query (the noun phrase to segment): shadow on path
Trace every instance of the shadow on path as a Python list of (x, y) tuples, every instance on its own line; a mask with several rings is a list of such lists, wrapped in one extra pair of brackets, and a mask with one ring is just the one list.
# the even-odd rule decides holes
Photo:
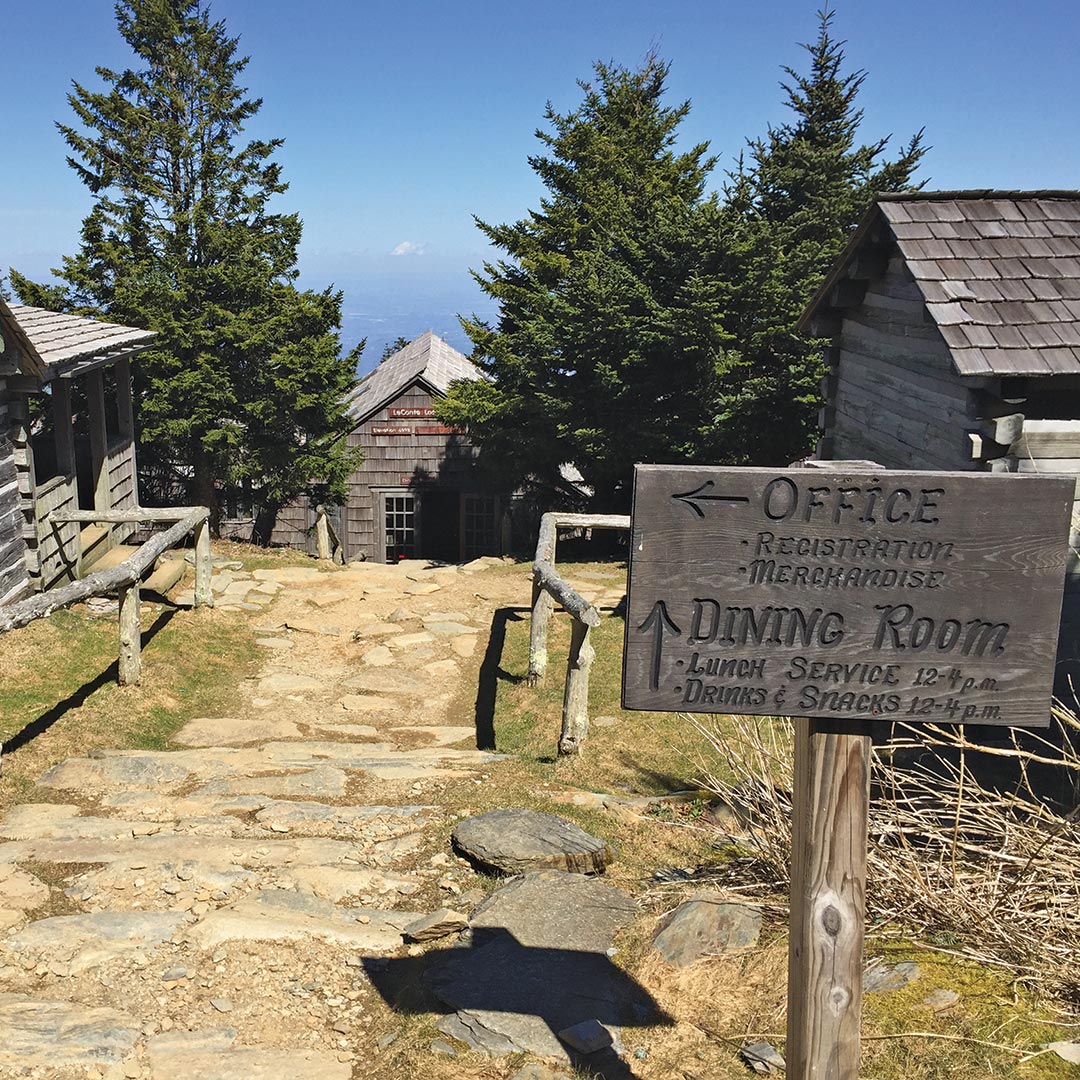
[[(68, 712), (81, 707), (90, 696), (109, 682), (115, 682), (118, 677), (118, 660), (113, 662), (91, 681), (84, 684), (66, 698), (59, 702), (21, 729), (3, 744), (3, 753), (7, 755), (29, 744), (32, 740), (45, 732)], [(163, 610), (149, 627), (142, 631), (142, 643), (143, 649), (168, 624), (176, 613), (176, 608)]]
[(479, 750), (496, 750), (494, 719), (498, 684), (500, 680), (512, 683), (521, 683), (522, 678), (505, 671), (500, 665), (505, 642), (507, 623), (522, 621), (522, 613), (530, 610), (525, 607), (505, 607), (494, 610), (487, 646), (479, 672), (475, 710), (476, 744)]
[(494, 1054), (508, 1054), (527, 1049), (541, 1056), (569, 1057), (570, 1064), (607, 1080), (633, 1080), (634, 1072), (612, 1047), (586, 1055), (573, 1050), (558, 1039), (557, 1032), (586, 1020), (597, 1020), (610, 1029), (672, 1024), (672, 1020), (647, 991), (603, 953), (524, 945), (504, 927), (476, 927), (468, 944), (415, 957), (363, 959), (368, 977), (390, 1007), (404, 1013), (457, 1010), (440, 1023), (440, 1030), (464, 1041), (475, 1041)]

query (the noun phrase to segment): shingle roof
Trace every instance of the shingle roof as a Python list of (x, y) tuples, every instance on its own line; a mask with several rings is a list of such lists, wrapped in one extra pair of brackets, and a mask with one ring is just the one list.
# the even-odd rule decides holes
[(94, 361), (114, 360), (149, 346), (158, 335), (153, 332), (76, 315), (62, 314), (27, 305), (9, 305), (0, 300), (0, 318), (6, 323), (13, 338), (29, 349), (31, 362), (51, 376), (59, 374), (74, 366)]
[(440, 395), (446, 394), (452, 381), (461, 379), (474, 380), (484, 377), (473, 362), (431, 331), (427, 331), (400, 350), (383, 361), (369, 374), (363, 378), (349, 396), (349, 412), (359, 423), (389, 403), (418, 378)]
[[(961, 375), (1044, 375), (1080, 373), (1080, 191), (960, 191), (888, 195), (880, 198), (867, 217), (884, 216)], [(855, 253), (850, 244), (843, 261)]]

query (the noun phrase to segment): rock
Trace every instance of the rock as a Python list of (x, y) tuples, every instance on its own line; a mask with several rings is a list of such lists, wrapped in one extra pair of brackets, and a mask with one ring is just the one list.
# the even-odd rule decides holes
[(94, 1008), (66, 1002), (37, 1000), (17, 994), (0, 994), (0, 1065), (8, 1076), (14, 1074), (7, 1069), (20, 1070), (14, 1075), (24, 1075), (23, 1071), (37, 1066), (51, 1071), (64, 1066), (104, 1065), (118, 1063), (131, 1051), (140, 1035), (140, 1021), (111, 1008)]
[[(428, 985), (437, 997), (458, 1012), (439, 1023), (439, 1030), (493, 1055), (527, 1051), (568, 1063), (570, 1054), (554, 1033), (579, 1023), (583, 1016), (592, 1016), (605, 1025), (642, 1024), (657, 1008), (644, 990), (611, 962), (607, 954), (616, 931), (633, 920), (638, 908), (631, 897), (611, 885), (581, 875), (543, 870), (513, 880), (490, 896), (470, 919), (471, 948), (456, 948), (439, 953), (427, 975)], [(611, 1034), (619, 1045), (617, 1027)]]
[(387, 621), (393, 623), (400, 623), (405, 622), (414, 621), (419, 618), (415, 613), (408, 609), (400, 607), (391, 612), (387, 617)]
[(913, 962), (903, 962), (892, 967), (881, 963), (868, 965), (863, 976), (863, 993), (876, 993), (893, 991), (903, 988), (919, 978), (921, 974), (917, 964)]
[(357, 641), (375, 637), (402, 636), (404, 632), (402, 627), (396, 623), (375, 621), (354, 629), (352, 633), (353, 640)]
[(41, 956), (51, 953), (63, 953), (68, 959), (70, 973), (75, 974), (127, 954), (148, 950), (170, 939), (186, 919), (184, 914), (175, 912), (106, 912), (52, 917), (29, 924), (10, 938), (3, 947), (10, 952)]
[(402, 590), (404, 593), (416, 596), (421, 595), (428, 595), (441, 590), (442, 586), (434, 582), (412, 582)]
[(394, 711), (397, 707), (394, 702), (371, 695), (355, 694), (344, 695), (339, 704), (344, 710), (359, 712), (383, 712)]
[(278, 569), (257, 569), (252, 572), (252, 578), (257, 581), (267, 581), (276, 582), (283, 585), (287, 584), (306, 583), (318, 580), (324, 580), (330, 576), (319, 569), (312, 567), (283, 567)]
[(348, 689), (357, 689), (368, 692), (415, 696), (431, 694), (432, 686), (429, 681), (403, 671), (381, 671), (375, 670), (362, 673), (347, 680), (342, 684)]
[[(416, 913), (351, 908), (339, 909), (333, 903), (308, 895), (275, 889), (264, 889), (241, 900), (233, 906), (212, 911), (189, 931), (189, 938), (203, 949), (213, 948), (226, 941), (293, 941), (311, 938), (364, 949), (390, 951), (400, 946), (401, 930), (416, 919)], [(370, 916), (369, 923), (361, 924), (357, 918), (363, 915)]]
[(425, 620), (424, 625), (426, 630), (434, 635), (452, 637), (460, 635), (478, 634), (478, 628), (455, 622), (429, 622)]
[(146, 1044), (146, 1051), (153, 1065), (156, 1058), (179, 1054), (228, 1050), (237, 1038), (237, 1029), (226, 1027), (188, 1031), (164, 1032), (149, 1038)]
[(474, 726), (456, 725), (415, 725), (407, 727), (395, 727), (390, 729), (391, 734), (398, 736), (403, 736), (409, 733), (416, 733), (422, 736), (427, 740), (427, 744), (440, 747), (451, 746), (456, 743), (468, 740), (475, 744), (476, 736), (476, 730)]
[(451, 649), (459, 656), (463, 658), (471, 657), (475, 651), (477, 640), (476, 636), (459, 636), (451, 640)]
[(373, 667), (386, 667), (391, 666), (394, 662), (394, 655), (388, 647), (380, 645), (370, 649), (364, 653), (361, 659), (364, 664)]
[(287, 639), (279, 638), (264, 638), (255, 638), (255, 644), (261, 647), (276, 650), (291, 650), (294, 646), (293, 642)]
[(209, 1000), (212, 1007), (219, 1012), (226, 1013), (233, 1011), (233, 1004), (230, 999), (220, 998), (213, 998)]
[(449, 1043), (444, 1040), (437, 1039), (430, 1041), (429, 1048), (432, 1053), (452, 1057), (457, 1057), (457, 1050)]
[(338, 590), (327, 589), (316, 593), (304, 596), (304, 601), (320, 609), (333, 605), (347, 599), (347, 594)]
[(253, 794), (287, 798), (303, 797), (334, 798), (344, 795), (346, 787), (346, 773), (341, 769), (323, 765), (302, 772), (252, 777), (241, 777), (212, 781), (196, 791), (194, 795), (240, 795)]
[(510, 1080), (573, 1080), (567, 1074), (556, 1071), (547, 1065), (538, 1063), (529, 1063), (513, 1074)]
[(413, 633), (403, 633), (394, 638), (388, 644), (395, 649), (411, 649), (421, 645), (429, 644), (436, 640), (434, 635), (427, 631), (420, 631)]
[(460, 853), (482, 866), (513, 874), (539, 869), (550, 868), (579, 873), (600, 873), (613, 857), (611, 849), (605, 842), (589, 835), (572, 823), (556, 816), (527, 810), (512, 809), (494, 811), (460, 821), (452, 832), (453, 844)]
[(611, 1034), (599, 1021), (590, 1019), (560, 1030), (557, 1034), (559, 1039), (578, 1052), (585, 1054), (594, 1053), (612, 1045), (613, 1039)]
[(757, 944), (761, 928), (761, 914), (759, 910), (745, 905), (725, 902), (719, 897), (700, 897), (685, 902), (666, 918), (654, 939), (653, 946), (667, 961), (677, 967), (685, 967), (706, 956), (731, 953), (750, 948)]
[(392, 1032), (380, 1037), (377, 1041), (377, 1047), (381, 1050), (385, 1049), (394, 1043), (399, 1038), (399, 1034), (396, 1032)]
[(189, 970), (183, 966), (176, 965), (166, 969), (162, 974), (160, 979), (164, 982), (175, 982), (189, 977)]
[(1080, 1043), (1069, 1041), (1056, 1041), (1044, 1045), (1044, 1049), (1051, 1051), (1060, 1058), (1070, 1063), (1076, 1064), (1080, 1064)]
[(923, 1003), (931, 1008), (936, 1012), (943, 1012), (958, 1002), (960, 995), (955, 991), (947, 989), (936, 989), (930, 993), (923, 999)]
[(259, 743), (271, 739), (300, 738), (300, 729), (292, 721), (279, 718), (260, 717), (224, 718), (197, 718), (190, 721), (172, 737), (173, 741), (183, 746), (196, 747), (208, 747)]
[(441, 908), (433, 913), (407, 925), (401, 933), (405, 941), (421, 942), (447, 936), (465, 930), (469, 924), (468, 919), (463, 915), (445, 908)]
[(1, 864), (0, 869), (0, 901), (5, 909), (23, 912), (39, 907), (48, 901), (50, 893), (49, 887), (33, 875), (12, 864)]
[(153, 1057), (153, 1080), (294, 1080), (301, 1077), (305, 1080), (351, 1080), (352, 1068), (348, 1062), (338, 1062), (336, 1056), (327, 1052), (307, 1049), (299, 1050), (234, 1048), (218, 1051), (159, 1053)]
[(82, 794), (95, 794), (108, 791), (140, 789), (157, 790), (176, 786), (188, 779), (189, 771), (174, 760), (167, 760), (166, 756), (128, 752), (116, 752), (100, 758), (70, 758), (47, 770), (38, 781), (41, 787), (78, 791)]
[(302, 693), (321, 689), (323, 683), (319, 680), (310, 676), (284, 672), (278, 672), (265, 677), (259, 682), (258, 692), (260, 696), (266, 696), (280, 694)]
[(786, 1071), (786, 1064), (783, 1058), (769, 1042), (757, 1042), (748, 1045), (740, 1050), (740, 1056), (753, 1072), (760, 1074), (772, 1074)]

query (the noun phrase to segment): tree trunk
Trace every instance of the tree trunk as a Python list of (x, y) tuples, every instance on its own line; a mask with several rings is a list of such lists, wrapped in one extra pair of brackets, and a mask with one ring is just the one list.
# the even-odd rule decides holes
[(271, 503), (261, 503), (255, 517), (252, 529), (251, 543), (269, 546), (280, 508), (280, 504), (273, 502)]
[(219, 535), (220, 511), (217, 498), (217, 494), (214, 475), (210, 458), (204, 451), (200, 450), (196, 455), (194, 463), (194, 505), (206, 506), (211, 513), (209, 518), (211, 533), (215, 538)]

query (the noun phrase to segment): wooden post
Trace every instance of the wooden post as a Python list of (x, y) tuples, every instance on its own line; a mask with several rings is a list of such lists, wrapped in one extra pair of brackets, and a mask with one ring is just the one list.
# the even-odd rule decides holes
[(788, 1080), (857, 1080), (859, 1064), (871, 741), (868, 723), (799, 718), (794, 720), (795, 742), (786, 1059)]
[(579, 753), (587, 736), (589, 724), (588, 707), (589, 672), (596, 653), (589, 640), (591, 625), (575, 618), (572, 623), (572, 635), (568, 660), (562, 719), (562, 730), (558, 746), (559, 756)]
[(211, 583), (212, 569), (212, 558), (209, 519), (203, 519), (195, 528), (195, 576), (194, 603), (196, 607), (212, 606), (213, 600)]
[(141, 678), (141, 645), (140, 590), (138, 581), (119, 590), (119, 651), (118, 680), (120, 685), (138, 685)]
[(329, 531), (325, 507), (321, 505), (317, 508), (316, 528), (317, 556), (319, 560), (330, 560), (332, 556)]
[(111, 508), (110, 491), (107, 460), (108, 454), (107, 446), (108, 442), (104, 395), (104, 382), (102, 370), (98, 369), (87, 373), (85, 387), (87, 396), (89, 429), (94, 487), (94, 508), (98, 510), (106, 510)]
[(547, 662), (547, 647), (548, 625), (555, 606), (554, 599), (534, 580), (531, 610), (529, 651), (528, 685), (535, 686), (545, 673)]

